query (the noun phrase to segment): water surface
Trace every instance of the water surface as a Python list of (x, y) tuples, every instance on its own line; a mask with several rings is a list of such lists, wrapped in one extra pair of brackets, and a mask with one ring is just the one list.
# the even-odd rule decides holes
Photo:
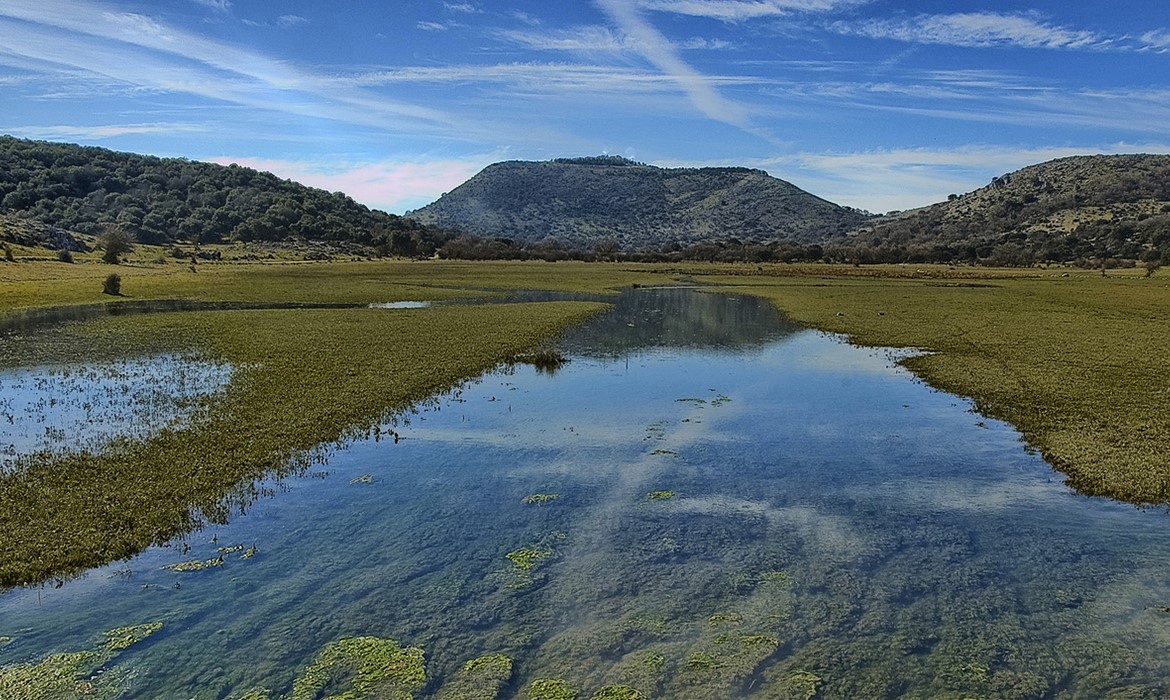
[[(625, 294), (616, 310), (563, 340), (572, 361), (552, 375), (521, 365), (488, 375), (389, 426), (401, 439), (371, 438), (337, 450), (311, 474), (261, 486), (270, 491), (232, 520), (56, 588), (16, 590), (0, 595), (0, 635), (13, 637), (0, 651), (0, 664), (88, 646), (103, 629), (162, 620), (165, 627), (118, 658), (132, 672), (124, 697), (227, 698), (261, 685), (281, 697), (318, 651), (339, 638), (371, 634), (425, 649), (429, 682), (417, 697), (430, 697), (470, 659), (494, 651), (514, 658), (513, 677), (502, 697), (514, 697), (535, 678), (563, 678), (587, 697), (606, 684), (625, 683), (657, 698), (866, 697), (1164, 697), (1170, 690), (1170, 532), (1165, 515), (1077, 495), (1005, 425), (974, 414), (968, 402), (930, 389), (894, 365), (888, 353), (851, 347), (823, 334), (799, 329), (753, 298), (688, 290), (644, 290)], [(219, 556), (224, 565), (182, 574), (162, 566)], [(524, 551), (532, 558), (529, 571), (514, 565)]]

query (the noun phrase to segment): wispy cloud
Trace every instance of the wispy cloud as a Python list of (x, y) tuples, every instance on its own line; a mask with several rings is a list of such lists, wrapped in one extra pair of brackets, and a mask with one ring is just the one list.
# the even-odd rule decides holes
[(416, 28), (423, 31), (445, 31), (449, 28), (447, 25), (440, 23), (428, 21), (420, 21), (416, 23)]
[(203, 133), (213, 130), (209, 126), (201, 124), (168, 122), (104, 125), (48, 125), (26, 126), (0, 126), (0, 132), (16, 135), (25, 138), (53, 140), (99, 140), (129, 135), (153, 134)]
[(480, 13), (482, 11), (471, 3), (452, 3), (444, 2), (443, 5), (446, 10), (450, 12), (455, 12), (459, 13), (472, 14)]
[(227, 12), (232, 4), (229, 0), (192, 0), (195, 4), (206, 7), (221, 12)]
[(829, 26), (838, 33), (922, 44), (938, 44), (978, 48), (1012, 46), (1026, 48), (1065, 49), (1104, 49), (1116, 44), (1116, 39), (1089, 31), (1072, 29), (1047, 23), (1030, 14), (974, 13), (957, 13), (937, 15), (922, 14), (910, 19), (892, 20), (873, 19), (861, 22), (835, 22)]
[(611, 52), (615, 53), (634, 50), (634, 46), (630, 39), (603, 26), (588, 25), (555, 30), (543, 31), (506, 30), (498, 32), (497, 36), (524, 48), (541, 51), (561, 51), (585, 53), (602, 52)]
[[(326, 78), (260, 54), (174, 28), (149, 17), (132, 13), (110, 13), (76, 0), (60, 0), (51, 6), (38, 0), (6, 0), (0, 7), (0, 63), (16, 64), (27, 69), (35, 67), (48, 74), (73, 73), (97, 75), (141, 88), (192, 94), (211, 99), (309, 118), (322, 118), (382, 128), (408, 126), (415, 129), (453, 129), (454, 120), (437, 110), (355, 90), (340, 90)], [(20, 21), (4, 21), (7, 16)]]
[(1144, 33), (1141, 37), (1141, 42), (1145, 45), (1141, 48), (1148, 50), (1152, 49), (1162, 53), (1170, 51), (1170, 30), (1160, 29)]
[(226, 165), (232, 163), (265, 171), (311, 186), (331, 191), (341, 191), (367, 206), (396, 213), (421, 207), (461, 184), (487, 165), (503, 158), (500, 153), (453, 159), (423, 159), (413, 162), (394, 160), (366, 163), (292, 161), (260, 158), (223, 156), (212, 158), (212, 162)]
[(277, 26), (286, 29), (308, 23), (308, 19), (299, 15), (287, 14), (280, 16), (277, 20)]
[(795, 13), (826, 12), (866, 3), (870, 0), (641, 0), (637, 4), (646, 9), (657, 11), (736, 22), (767, 17), (790, 15)]
[(682, 89), (696, 109), (709, 118), (758, 134), (750, 122), (748, 111), (745, 107), (723, 97), (704, 76), (681, 59), (672, 43), (645, 20), (636, 9), (623, 0), (596, 0), (599, 7), (616, 23), (623, 34), (631, 39), (636, 50), (647, 60), (663, 72)]

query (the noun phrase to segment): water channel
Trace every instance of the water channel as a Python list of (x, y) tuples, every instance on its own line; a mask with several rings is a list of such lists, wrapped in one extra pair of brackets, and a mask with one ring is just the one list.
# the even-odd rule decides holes
[[(472, 659), (497, 652), (513, 661), (499, 698), (533, 697), (533, 681), (558, 678), (584, 698), (617, 683), (657, 698), (1149, 698), (1170, 696), (1170, 522), (1164, 513), (1079, 495), (1024, 445), (1011, 427), (973, 413), (968, 401), (932, 390), (898, 367), (891, 352), (858, 348), (791, 324), (758, 299), (721, 292), (664, 289), (627, 291), (613, 310), (562, 340), (571, 362), (550, 373), (523, 364), (491, 373), (397, 421), (398, 439), (348, 443), (307, 474), (264, 485), (267, 493), (231, 521), (64, 584), (0, 593), (0, 666), (93, 646), (104, 630), (161, 621), (160, 630), (118, 655), (119, 698), (231, 698), (258, 687), (283, 698), (320, 651), (341, 638), (374, 636), (424, 650), (427, 682), (413, 697), (436, 698)], [(194, 572), (163, 567), (219, 556), (224, 564)]]

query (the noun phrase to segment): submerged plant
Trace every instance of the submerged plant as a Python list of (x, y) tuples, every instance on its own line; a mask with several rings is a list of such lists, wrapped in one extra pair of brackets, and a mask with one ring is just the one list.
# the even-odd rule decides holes
[(530, 571), (537, 565), (553, 555), (553, 550), (542, 547), (525, 547), (520, 549), (510, 552), (505, 555), (517, 569), (525, 572)]
[(563, 679), (558, 678), (554, 679), (539, 679), (532, 681), (526, 689), (527, 700), (574, 700), (578, 698), (579, 692), (577, 688)]
[(609, 685), (601, 688), (591, 696), (591, 700), (642, 700), (646, 697), (637, 690), (627, 685)]
[(103, 634), (104, 640), (93, 648), (80, 651), (52, 654), (36, 662), (13, 665), (0, 668), (0, 698), (19, 700), (62, 700), (70, 698), (92, 698), (103, 700), (119, 697), (126, 689), (127, 676), (116, 667), (108, 666), (118, 653), (152, 635), (162, 627), (161, 621), (111, 630)]
[[(402, 647), (394, 640), (369, 636), (340, 639), (326, 646), (295, 681), (290, 700), (372, 700), (376, 698), (390, 700), (412, 700), (414, 692), (422, 688), (426, 681), (423, 650), (415, 647)], [(346, 688), (345, 692), (332, 694), (322, 697), (321, 693), (327, 689)]]
[(506, 655), (497, 653), (486, 655), (467, 661), (456, 675), (444, 683), (437, 696), (437, 700), (496, 700), (506, 683), (510, 680), (512, 673), (512, 659)]
[(543, 505), (559, 498), (559, 495), (554, 493), (549, 494), (541, 493), (527, 495), (521, 499), (521, 503), (527, 505)]
[(647, 494), (647, 500), (652, 501), (669, 500), (675, 498), (675, 492), (671, 490), (655, 490)]

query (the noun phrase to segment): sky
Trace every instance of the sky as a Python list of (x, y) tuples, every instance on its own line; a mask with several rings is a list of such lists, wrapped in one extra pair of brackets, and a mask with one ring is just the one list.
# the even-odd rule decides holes
[(350, 196), (370, 206), (397, 214), (426, 205), (493, 162), (612, 154), (663, 167), (742, 166), (759, 168), (833, 202), (876, 212), (923, 206), (986, 185), (992, 177), (1037, 162), (1079, 153), (1170, 153), (1170, 2), (1149, 0), (373, 0), (0, 0), (0, 133), (157, 155), (245, 165)]

